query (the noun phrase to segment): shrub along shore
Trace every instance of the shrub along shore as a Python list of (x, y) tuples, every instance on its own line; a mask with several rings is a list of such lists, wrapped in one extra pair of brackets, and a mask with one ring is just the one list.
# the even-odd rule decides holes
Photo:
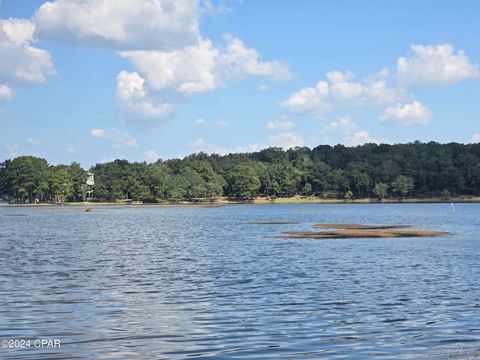
[[(99, 203), (179, 203), (184, 202), (231, 203), (240, 202), (263, 203), (340, 203), (403, 202), (478, 202), (480, 198), (480, 144), (467, 144), (451, 143), (447, 144), (414, 142), (406, 144), (368, 144), (354, 147), (321, 145), (314, 148), (300, 147), (290, 149), (270, 148), (251, 153), (240, 153), (224, 155), (199, 153), (193, 154), (181, 159), (161, 160), (151, 163), (120, 160), (97, 164), (85, 170), (76, 161), (68, 165), (51, 165), (45, 159), (29, 156), (22, 156), (0, 163), (0, 198), (6, 202), (18, 204), (94, 202)], [(92, 188), (86, 184), (87, 170), (95, 174), (95, 184)]]

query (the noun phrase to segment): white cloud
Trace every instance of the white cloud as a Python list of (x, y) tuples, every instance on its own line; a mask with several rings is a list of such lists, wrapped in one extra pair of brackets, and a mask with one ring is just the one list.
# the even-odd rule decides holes
[(127, 117), (137, 121), (143, 119), (165, 119), (171, 116), (177, 106), (193, 93), (212, 91), (228, 80), (239, 79), (249, 76), (261, 76), (284, 81), (292, 76), (287, 66), (277, 61), (260, 62), (258, 52), (252, 48), (248, 48), (238, 39), (227, 35), (225, 39), (226, 45), (215, 47), (209, 39), (200, 39), (196, 45), (188, 46), (179, 50), (167, 51), (123, 51), (119, 54), (130, 61), (137, 71), (132, 73), (125, 71), (120, 72), (117, 78), (117, 97), (119, 101), (120, 109), (127, 113)]
[(137, 72), (130, 73), (126, 71), (121, 71), (117, 76), (117, 97), (121, 100), (127, 101), (130, 100), (140, 100), (144, 98), (146, 94), (143, 86), (144, 84), (144, 79), (139, 76)]
[(304, 142), (303, 138), (298, 134), (290, 130), (294, 129), (294, 123), (287, 118), (281, 118), (274, 121), (268, 121), (266, 128), (271, 132), (267, 137), (269, 142), (268, 146), (281, 147), (287, 149), (298, 146), (303, 146)]
[(41, 146), (43, 145), (41, 141), (37, 139), (29, 138), (27, 140), (28, 145), (29, 144), (35, 146)]
[[(431, 112), (407, 93), (408, 86), (413, 84), (444, 85), (452, 84), (465, 79), (480, 77), (480, 71), (477, 64), (472, 64), (463, 51), (455, 51), (452, 45), (448, 44), (440, 45), (411, 45), (412, 55), (409, 57), (400, 57), (397, 61), (396, 71), (391, 75), (389, 70), (385, 68), (376, 73), (368, 75), (361, 81), (355, 81), (352, 72), (331, 71), (326, 74), (326, 79), (317, 82), (316, 86), (303, 88), (293, 93), (285, 100), (279, 104), (291, 112), (307, 114), (322, 118), (327, 113), (346, 108), (359, 107), (388, 107), (378, 118), (382, 121), (393, 121), (407, 125), (414, 124), (429, 124), (431, 117)], [(395, 85), (389, 85), (388, 79), (396, 81)]]
[(249, 144), (251, 145), (241, 146), (237, 146), (233, 152), (234, 153), (247, 153), (256, 152), (262, 149), (262, 148), (266, 148), (268, 147), (267, 145), (257, 144)]
[(183, 49), (169, 52), (151, 51), (130, 51), (120, 52), (121, 56), (128, 59), (138, 70), (147, 81), (149, 86), (155, 91), (170, 90), (174, 90), (181, 93), (189, 93), (206, 91), (214, 89), (217, 86), (214, 74), (215, 60), (218, 55), (218, 50), (214, 48), (210, 40), (200, 40), (197, 45), (189, 46)]
[(267, 129), (270, 130), (290, 130), (294, 128), (294, 123), (291, 121), (287, 119), (278, 119), (280, 120), (271, 121), (267, 123)]
[(262, 84), (260, 85), (259, 86), (259, 91), (261, 92), (265, 92), (269, 90), (269, 87), (267, 85), (263, 84)]
[(156, 51), (124, 51), (120, 53), (122, 57), (126, 58), (133, 64), (152, 90), (157, 91), (171, 90), (183, 94), (189, 94), (214, 90), (226, 80), (248, 76), (263, 76), (280, 80), (291, 78), (291, 74), (287, 66), (276, 61), (260, 62), (258, 52), (252, 48), (248, 48), (238, 39), (226, 35), (226, 47), (215, 47), (209, 39), (200, 39), (196, 45), (188, 46), (180, 50), (166, 52)]
[(215, 123), (220, 127), (227, 127), (228, 125), (228, 124), (224, 119), (220, 119)]
[(171, 116), (176, 107), (174, 104), (161, 101), (150, 96), (144, 86), (145, 80), (136, 72), (131, 73), (126, 71), (121, 71), (117, 77), (117, 89), (116, 96), (119, 107), (123, 112), (123, 118), (129, 121), (133, 120), (137, 123), (147, 123), (151, 120), (166, 119)]
[(102, 129), (92, 129), (90, 133), (93, 138), (107, 138), (109, 137), (109, 133), (106, 130)]
[(321, 133), (322, 141), (328, 143), (333, 144), (338, 143), (342, 143), (346, 145), (351, 146), (361, 145), (367, 143), (375, 143), (380, 142), (370, 137), (368, 131), (364, 130), (359, 130), (357, 124), (348, 116), (342, 116), (336, 121), (330, 122)]
[(105, 47), (124, 50), (129, 49), (143, 50), (148, 49), (165, 50), (176, 49), (195, 42), (199, 35), (199, 28), (197, 18), (198, 13), (197, 2), (193, 0), (145, 0), (129, 1), (107, 0), (58, 0), (44, 3), (35, 14), (34, 19), (37, 24), (37, 33), (44, 39), (63, 42), (69, 45), (75, 45)]
[(108, 131), (104, 129), (92, 129), (90, 133), (92, 138), (107, 139), (113, 143), (113, 147), (118, 149), (125, 148), (131, 148), (138, 147), (138, 142), (132, 136), (127, 133), (121, 132), (119, 130), (115, 129)]
[(19, 146), (16, 144), (7, 144), (4, 146), (9, 155), (10, 156), (14, 157), (18, 155)]
[(287, 149), (298, 146), (304, 146), (304, 141), (299, 134), (289, 131), (280, 131), (268, 135), (268, 140), (266, 143), (258, 144), (241, 145), (233, 147), (227, 147), (206, 141), (202, 136), (189, 142), (188, 145), (193, 151), (201, 151), (209, 153), (214, 153), (222, 155), (231, 153), (248, 152), (254, 152), (264, 148), (273, 147), (281, 147)]
[(402, 104), (398, 103), (392, 107), (388, 107), (379, 117), (380, 121), (385, 122), (394, 122), (399, 123), (405, 125), (411, 125), (415, 124), (426, 125), (430, 122), (431, 118), (431, 112), (423, 105), (417, 101), (410, 102), (412, 103)]
[(196, 148), (205, 146), (206, 144), (205, 140), (201, 137), (189, 142), (189, 146), (192, 147)]
[(244, 145), (237, 146), (233, 148), (229, 148), (216, 144), (208, 142), (203, 138), (201, 137), (189, 142), (187, 145), (195, 151), (203, 151), (209, 153), (214, 153), (224, 155), (231, 153), (248, 152), (253, 152), (258, 151), (263, 148), (266, 148), (274, 145), (260, 144), (253, 144), (242, 146)]
[(249, 75), (256, 76), (262, 76), (277, 80), (289, 80), (293, 76), (287, 65), (277, 61), (273, 61), (263, 62), (259, 61), (259, 54), (257, 50), (253, 48), (247, 48), (241, 40), (230, 35), (225, 35), (224, 38), (227, 44), (226, 48), (221, 53), (219, 64), (223, 71), (228, 71), (230, 74), (226, 77), (235, 77), (242, 78)]
[(150, 162), (154, 162), (158, 160), (160, 157), (160, 155), (154, 149), (150, 149), (150, 150), (145, 151), (144, 156), (145, 160)]
[(134, 72), (121, 71), (117, 77), (117, 97), (120, 119), (126, 122), (141, 125), (153, 126), (171, 117), (178, 106), (184, 102), (189, 95), (200, 92), (211, 91), (228, 81), (249, 76), (261, 76), (276, 80), (290, 79), (292, 75), (287, 65), (275, 60), (271, 61), (261, 61), (257, 49), (246, 47), (241, 40), (229, 35), (224, 36), (224, 42), (216, 46), (207, 38), (202, 38), (199, 28), (199, 17), (203, 13), (215, 14), (228, 12), (229, 8), (222, 3), (209, 0), (137, 0), (133, 2), (112, 0), (56, 0), (45, 2), (36, 12), (33, 19), (36, 24), (35, 34), (42, 39), (77, 46), (101, 47), (118, 51), (119, 55), (128, 60), (135, 68)]
[(76, 154), (77, 152), (76, 148), (72, 147), (69, 147), (66, 149), (67, 153), (68, 153), (72, 155)]
[(35, 24), (29, 20), (21, 19), (0, 19), (0, 81), (32, 83), (43, 83), (49, 75), (55, 74), (55, 70), (51, 60), (50, 54), (46, 51), (32, 46)]
[(302, 138), (299, 134), (289, 131), (281, 131), (274, 134), (268, 136), (269, 142), (271, 146), (281, 147), (285, 149), (292, 148), (298, 146), (303, 146), (304, 142)]
[(473, 142), (471, 143), (480, 143), (480, 133), (475, 133), (472, 137), (471, 141)]
[(315, 87), (306, 87), (298, 91), (291, 94), (288, 99), (282, 102), (281, 106), (293, 112), (300, 113), (307, 113), (317, 116), (321, 116), (327, 113), (341, 108), (361, 106), (379, 106), (389, 104), (404, 97), (403, 90), (389, 87), (385, 79), (376, 79), (368, 78), (360, 82), (353, 81), (354, 76), (352, 72), (331, 71), (326, 74), (327, 80), (320, 80)]
[(211, 15), (214, 15), (230, 13), (233, 10), (222, 1), (217, 3), (215, 3), (210, 0), (199, 0), (199, 10), (202, 12), (207, 13)]
[(199, 125), (205, 125), (206, 123), (206, 121), (202, 118), (197, 118), (194, 122), (194, 124)]
[(0, 85), (0, 100), (5, 100), (7, 101), (12, 99), (15, 95), (15, 91), (8, 86), (6, 85)]
[(200, 137), (188, 143), (189, 147), (195, 150), (196, 151), (203, 151), (208, 153), (225, 154), (229, 153), (228, 149), (222, 146), (206, 142), (204, 138)]
[(446, 85), (455, 83), (468, 78), (475, 78), (480, 76), (478, 65), (470, 63), (469, 59), (463, 51), (455, 52), (453, 46), (449, 44), (443, 44), (439, 45), (411, 45), (412, 56), (408, 57), (400, 57), (397, 61), (397, 73), (400, 80), (410, 84), (439, 85)]

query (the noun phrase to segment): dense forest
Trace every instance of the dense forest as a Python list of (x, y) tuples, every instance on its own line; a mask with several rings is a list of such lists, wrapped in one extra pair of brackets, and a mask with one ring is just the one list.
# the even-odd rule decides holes
[(22, 156), (0, 163), (0, 198), (15, 203), (82, 201), (87, 197), (94, 201), (116, 201), (130, 199), (134, 201), (153, 202), (168, 200), (189, 200), (212, 199), (224, 196), (233, 199), (251, 199), (259, 196), (272, 198), (298, 195), (328, 198), (349, 199), (374, 198), (378, 199), (411, 197), (422, 198), (461, 196), (476, 196), (480, 187), (480, 144), (467, 144), (451, 143), (447, 144), (414, 142), (406, 144), (368, 144), (354, 147), (321, 145), (312, 149), (301, 147), (285, 150), (278, 148), (270, 148), (257, 152), (224, 155), (197, 153), (181, 159), (159, 160), (154, 163), (136, 162), (121, 160), (97, 164), (89, 169), (95, 176), (95, 185), (92, 190), (86, 185), (87, 171), (75, 162), (69, 165), (49, 165), (45, 159), (28, 156)]

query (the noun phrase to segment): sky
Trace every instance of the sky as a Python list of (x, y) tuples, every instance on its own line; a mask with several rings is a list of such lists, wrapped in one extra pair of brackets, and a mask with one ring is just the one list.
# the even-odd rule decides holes
[(249, 152), (272, 146), (284, 147), (344, 144), (350, 146), (368, 143), (402, 143), (416, 141), (480, 143), (480, 29), (478, 1), (379, 1), (332, 0), (328, 1), (218, 0), (65, 0), (39, 1), (0, 0), (0, 161), (22, 155), (41, 156), (54, 164), (78, 161), (85, 167), (118, 158), (149, 162), (183, 156), (202, 151), (209, 153)]

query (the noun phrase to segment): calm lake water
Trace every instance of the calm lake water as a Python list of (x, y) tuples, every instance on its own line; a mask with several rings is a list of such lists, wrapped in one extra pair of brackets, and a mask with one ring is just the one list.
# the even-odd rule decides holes
[[(0, 359), (176, 359), (193, 357), (254, 359), (267, 358), (305, 359), (310, 358), (442, 358), (467, 350), (480, 354), (480, 204), (447, 204), (339, 205), (242, 205), (206, 208), (166, 207), (95, 207), (91, 213), (76, 207), (0, 208), (0, 338), (42, 339), (61, 339), (61, 349), (0, 349)], [(452, 232), (439, 238), (320, 240), (275, 239), (281, 230), (310, 230), (314, 223), (342, 223), (411, 224), (418, 228)], [(248, 221), (298, 221), (296, 225), (250, 225)]]

